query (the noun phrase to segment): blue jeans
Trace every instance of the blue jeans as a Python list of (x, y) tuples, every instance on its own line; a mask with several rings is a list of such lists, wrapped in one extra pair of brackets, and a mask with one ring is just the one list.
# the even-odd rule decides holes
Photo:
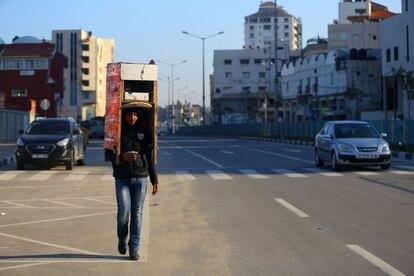
[(130, 238), (128, 243), (130, 250), (137, 252), (139, 247), (143, 213), (144, 202), (147, 189), (147, 178), (133, 178), (129, 179), (115, 179), (117, 206), (118, 204), (117, 221), (117, 234), (119, 239), (126, 239), (128, 235), (128, 224), (130, 215), (131, 213), (130, 232)]

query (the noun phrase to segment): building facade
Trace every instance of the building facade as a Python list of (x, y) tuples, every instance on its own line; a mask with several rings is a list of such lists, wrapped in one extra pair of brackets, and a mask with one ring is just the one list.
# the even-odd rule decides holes
[[(63, 95), (63, 74), (66, 61), (65, 57), (61, 54), (56, 52), (54, 44), (30, 36), (20, 37), (16, 37), (12, 43), (2, 45), (0, 55), (0, 92), (3, 96), (2, 104), (4, 108), (9, 109), (35, 112), (38, 116), (57, 117), (59, 113), (59, 101)], [(40, 107), (45, 107), (45, 110)]]
[(380, 39), (379, 22), (396, 14), (391, 12), (386, 7), (370, 0), (361, 1), (351, 0), (342, 0), (338, 5), (338, 13), (339, 19), (335, 20), (333, 24), (328, 25), (328, 35), (329, 49), (353, 49), (380, 49)]
[(282, 91), (283, 105), (282, 109), (284, 121), (326, 120), (359, 119), (377, 119), (382, 106), (381, 87), (381, 57), (380, 50), (353, 49), (349, 50), (332, 50), (328, 53), (316, 55), (306, 58), (302, 58), (284, 65), (282, 71)]
[(52, 39), (56, 46), (57, 51), (68, 57), (68, 67), (65, 71), (64, 75), (65, 79), (65, 87), (61, 110), (61, 116), (69, 116), (74, 118), (83, 120), (98, 116), (104, 116), (106, 101), (105, 95), (106, 87), (106, 65), (114, 61), (114, 40), (94, 37), (91, 32), (87, 32), (83, 30), (54, 30), (52, 33)]
[[(276, 11), (274, 2), (269, 1), (260, 4), (258, 12), (245, 17), (244, 31), (245, 39), (244, 47), (252, 49), (260, 48), (262, 49), (274, 44), (275, 32), (275, 15)], [(290, 51), (300, 50), (302, 47), (302, 27), (301, 20), (291, 15), (280, 6), (277, 6), (278, 41), (288, 41), (287, 46)]]
[(381, 37), (382, 61), (382, 72), (384, 79), (384, 109), (385, 119), (397, 118), (404, 119), (414, 120), (413, 102), (414, 100), (414, 79), (413, 75), (414, 69), (414, 0), (402, 0), (402, 13), (386, 20), (382, 21), (380, 25)]
[(300, 20), (289, 14), (278, 5), (277, 12), (278, 30), (277, 61), (275, 57), (275, 31), (274, 26), (276, 14), (274, 2), (266, 2), (261, 4), (257, 13), (245, 17), (245, 44), (243, 49), (229, 50), (215, 50), (213, 64), (214, 72), (211, 78), (211, 96), (212, 122), (222, 124), (256, 122), (268, 122), (276, 120), (279, 116), (277, 109), (277, 102), (280, 97), (280, 78), (275, 77), (282, 67), (282, 63), (288, 61), (292, 55), (300, 55), (300, 50), (302, 46), (302, 37)]

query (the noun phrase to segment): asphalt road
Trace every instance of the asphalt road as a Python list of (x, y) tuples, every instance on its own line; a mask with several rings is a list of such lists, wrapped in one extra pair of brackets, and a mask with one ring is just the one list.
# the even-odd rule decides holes
[(161, 187), (160, 195), (147, 197), (140, 262), (132, 262), (117, 253), (114, 184), (109, 165), (103, 162), (102, 144), (98, 141), (88, 144), (86, 166), (76, 168), (71, 172), (64, 171), (62, 166), (50, 170), (34, 169), (17, 173), (11, 165), (0, 169), (0, 275), (252, 275), (414, 275), (414, 162), (394, 160), (390, 171), (381, 171), (377, 168), (349, 169), (334, 174), (327, 166), (317, 171), (313, 164), (312, 148), (281, 144), (232, 139), (189, 137), (161, 137), (158, 168)]

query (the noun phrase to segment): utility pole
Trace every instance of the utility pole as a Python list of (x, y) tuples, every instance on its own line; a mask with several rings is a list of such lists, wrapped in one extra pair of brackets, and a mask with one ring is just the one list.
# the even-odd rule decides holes
[(274, 26), (274, 45), (275, 59), (274, 63), (275, 73), (275, 84), (274, 113), (274, 117), (275, 125), (278, 121), (278, 115), (277, 102), (278, 74), (278, 15), (277, 0), (274, 0), (275, 7)]

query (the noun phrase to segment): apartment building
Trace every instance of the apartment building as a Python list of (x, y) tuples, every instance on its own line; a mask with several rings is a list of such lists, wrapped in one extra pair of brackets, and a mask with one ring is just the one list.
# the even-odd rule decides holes
[(56, 45), (56, 50), (68, 57), (68, 68), (64, 71), (65, 87), (60, 116), (69, 116), (74, 118), (83, 120), (98, 116), (104, 116), (105, 112), (106, 98), (106, 65), (114, 61), (114, 50), (115, 44), (113, 39), (98, 38), (92, 35), (92, 32), (87, 32), (83, 30), (52, 30), (52, 40)]

